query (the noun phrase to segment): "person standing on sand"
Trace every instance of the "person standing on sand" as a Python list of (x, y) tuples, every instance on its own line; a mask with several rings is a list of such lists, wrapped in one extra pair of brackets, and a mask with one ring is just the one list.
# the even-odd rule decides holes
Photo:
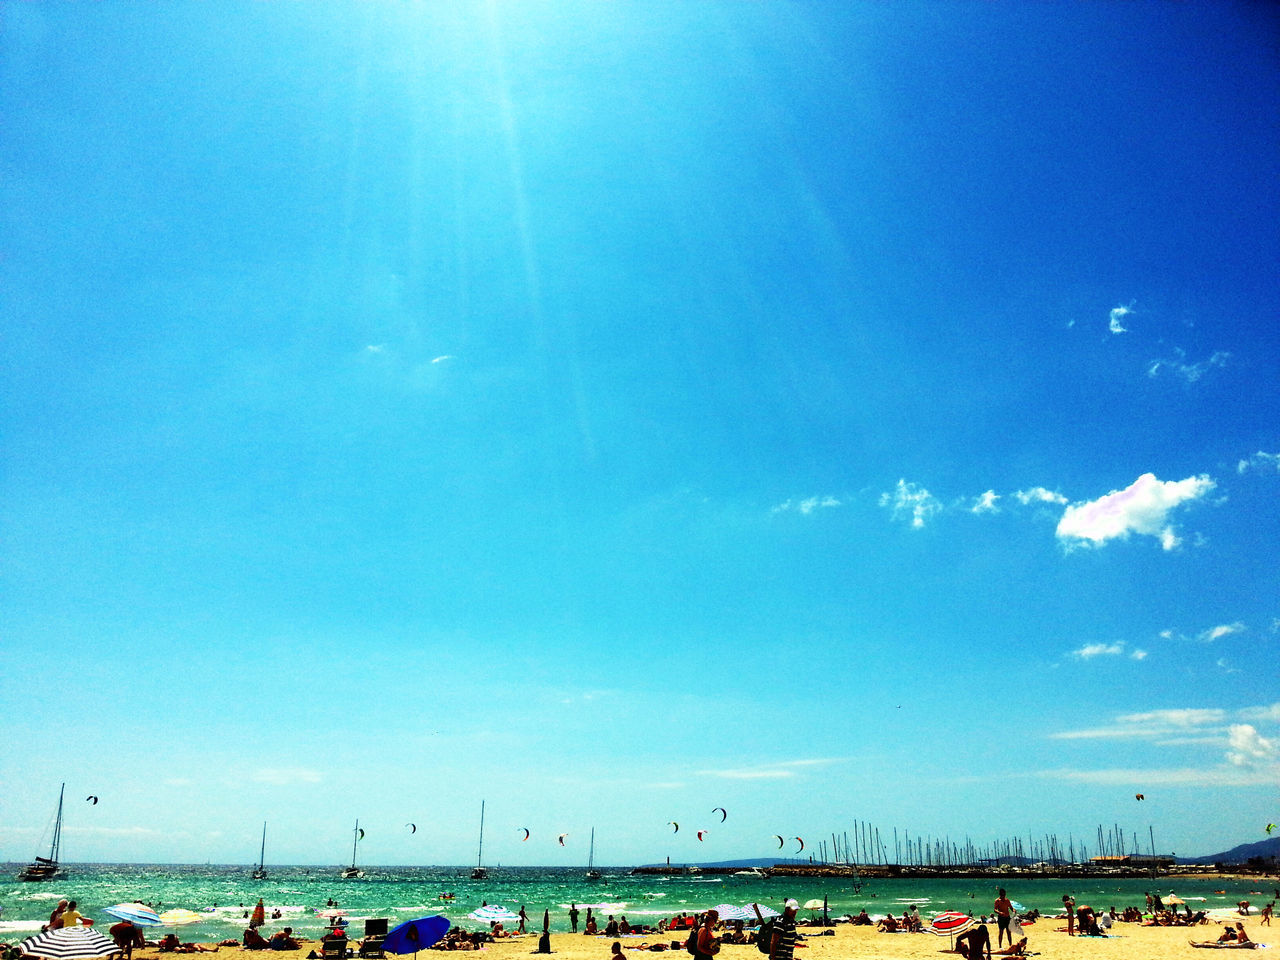
[(1261, 925), (1271, 926), (1270, 922), (1273, 912), (1273, 902), (1265, 905), (1261, 913)]
[(696, 932), (696, 947), (695, 960), (710, 960), (719, 952), (720, 946), (714, 935), (714, 929), (719, 916), (714, 908), (705, 913), (702, 924)]
[(1005, 888), (998, 888), (998, 896), (994, 902), (993, 907), (997, 917), (998, 935), (998, 947), (1004, 947), (1004, 940), (1007, 934), (1011, 946), (1013, 942), (1013, 937), (1009, 930), (1012, 912), (1012, 903), (1007, 897)]
[(769, 952), (770, 960), (792, 960), (797, 937), (795, 920), (796, 908), (792, 903), (788, 902), (779, 918), (775, 920), (772, 926), (772, 934)]
[(571, 904), (568, 914), (571, 926), (571, 932), (577, 934), (578, 921), (580, 912), (574, 903)]
[(1067, 932), (1069, 936), (1075, 936), (1075, 903), (1073, 899), (1070, 895), (1064, 895), (1062, 899), (1067, 922)]
[(522, 904), (518, 913), (519, 919), (518, 929), (517, 932), (521, 934), (526, 933), (526, 924), (528, 917), (524, 905)]

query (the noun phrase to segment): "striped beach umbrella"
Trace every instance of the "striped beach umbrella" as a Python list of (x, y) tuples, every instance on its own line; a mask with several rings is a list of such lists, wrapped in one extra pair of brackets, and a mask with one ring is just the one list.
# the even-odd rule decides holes
[(939, 936), (946, 935), (952, 937), (971, 928), (976, 922), (972, 916), (958, 911), (948, 911), (937, 914), (926, 928), (930, 932)]
[(120, 952), (120, 947), (111, 939), (88, 927), (77, 926), (49, 930), (23, 941), (18, 948), (23, 954), (55, 960), (68, 960), (72, 958), (88, 958), (103, 957)]
[(139, 902), (123, 903), (104, 908), (103, 912), (122, 920), (127, 920), (137, 925), (148, 925), (152, 926), (161, 925), (161, 920), (153, 909)]
[(725, 903), (714, 907), (722, 921), (731, 922), (739, 920), (745, 921), (750, 920), (755, 921), (754, 915), (748, 909)]
[(754, 920), (757, 908), (761, 916), (765, 918), (766, 920), (780, 916), (779, 912), (770, 907), (756, 903), (749, 903), (745, 905), (744, 909), (749, 915)]
[(162, 925), (173, 926), (200, 922), (206, 918), (200, 914), (185, 908), (176, 908), (157, 915)]
[(510, 911), (507, 907), (499, 905), (488, 905), (477, 909), (468, 915), (471, 919), (485, 923), (500, 922), (506, 923), (519, 921), (519, 915)]

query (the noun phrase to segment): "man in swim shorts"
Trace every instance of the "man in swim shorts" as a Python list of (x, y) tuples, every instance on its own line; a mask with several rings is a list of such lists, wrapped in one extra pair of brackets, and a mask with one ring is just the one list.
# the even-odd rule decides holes
[(997, 917), (998, 933), (998, 940), (997, 947), (1003, 947), (1005, 938), (1007, 935), (1011, 946), (1013, 942), (1013, 936), (1009, 931), (1012, 909), (1011, 901), (1007, 898), (1005, 888), (998, 888), (998, 896), (993, 905)]

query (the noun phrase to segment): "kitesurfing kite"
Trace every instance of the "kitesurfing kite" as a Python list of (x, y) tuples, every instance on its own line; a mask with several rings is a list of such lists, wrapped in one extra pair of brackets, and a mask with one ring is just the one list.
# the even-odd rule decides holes
[(410, 828), (411, 834), (416, 833), (416, 824), (412, 823), (406, 823), (406, 827)]
[(92, 803), (90, 804), (95, 805), (99, 802), (99, 797), (95, 795), (91, 795), (86, 797), (86, 801)]
[(712, 812), (721, 812), (721, 822), (723, 823), (727, 818), (727, 811), (722, 807), (714, 808)]
[(1265, 828), (1265, 832), (1269, 835), (1275, 831), (1277, 825), (1274, 823), (1268, 823)]
[(565, 839), (569, 834), (565, 833), (558, 836), (558, 841), (561, 846), (565, 846)]
[(785, 841), (783, 837), (779, 835), (774, 835), (778, 842), (778, 848), (781, 849), (784, 845)]
[(1144, 794), (1139, 793), (1135, 795), (1135, 799), (1142, 802), (1145, 798)]
[(796, 836), (795, 840), (796, 839), (799, 845), (797, 852), (802, 852), (804, 849), (804, 842), (802, 838)]
[(362, 840), (365, 836), (365, 832), (363, 828), (358, 828), (358, 833), (359, 837), (358, 838)]
[(679, 827), (679, 823), (672, 821), (668, 823), (673, 827), (673, 833), (678, 833)]
[(521, 842), (524, 842), (528, 840), (530, 835), (530, 831), (526, 828), (519, 828), (523, 831), (524, 835)]
[(708, 831), (704, 830), (697, 831), (697, 839), (702, 842), (704, 838)]

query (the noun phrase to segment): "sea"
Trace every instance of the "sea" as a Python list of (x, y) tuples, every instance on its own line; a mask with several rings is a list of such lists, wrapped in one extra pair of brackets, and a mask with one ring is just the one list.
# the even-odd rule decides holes
[[(353, 936), (361, 936), (365, 919), (388, 918), (390, 925), (437, 913), (471, 930), (485, 926), (467, 915), (486, 903), (528, 912), (530, 931), (541, 931), (544, 911), (549, 911), (551, 933), (569, 933), (568, 906), (592, 907), (598, 915), (624, 915), (631, 921), (655, 925), (659, 919), (727, 904), (742, 906), (754, 902), (780, 909), (789, 898), (804, 903), (826, 899), (829, 915), (836, 917), (865, 910), (874, 917), (902, 912), (915, 903), (924, 919), (947, 909), (980, 915), (989, 912), (998, 885), (1023, 909), (1058, 913), (1064, 893), (1100, 909), (1145, 904), (1145, 891), (1175, 892), (1196, 909), (1208, 909), (1213, 917), (1228, 918), (1240, 900), (1251, 900), (1255, 913), (1275, 892), (1260, 880), (1180, 877), (1154, 880), (1107, 878), (926, 878), (864, 880), (860, 889), (847, 878), (631, 875), (629, 869), (603, 870), (601, 880), (587, 880), (583, 868), (491, 867), (489, 880), (471, 881), (467, 867), (367, 867), (363, 878), (342, 880), (337, 867), (268, 866), (268, 880), (252, 880), (250, 866), (228, 865), (68, 864), (62, 877), (41, 884), (13, 880), (22, 864), (9, 864), (0, 883), (0, 942), (14, 942), (39, 931), (60, 898), (77, 899), (80, 912), (100, 926), (115, 922), (103, 909), (124, 902), (147, 902), (159, 912), (183, 907), (200, 914), (200, 921), (172, 928), (185, 943), (240, 939), (250, 911), (261, 897), (267, 910), (267, 932), (290, 926), (301, 936), (317, 939), (330, 925), (326, 912), (338, 910)], [(821, 915), (821, 910), (800, 910), (800, 916)]]

